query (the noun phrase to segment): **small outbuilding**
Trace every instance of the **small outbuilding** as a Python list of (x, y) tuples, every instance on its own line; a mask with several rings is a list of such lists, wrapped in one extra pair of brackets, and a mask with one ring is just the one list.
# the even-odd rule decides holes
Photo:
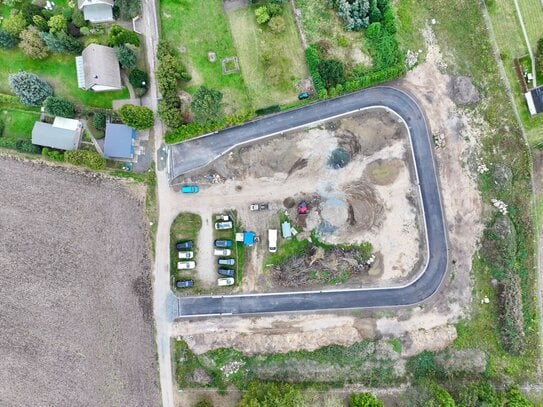
[(122, 89), (121, 73), (118, 60), (113, 48), (96, 44), (91, 44), (83, 50), (82, 55), (75, 58), (77, 75), (78, 87), (85, 90), (102, 91), (114, 91)]
[(529, 112), (532, 116), (543, 112), (543, 85), (538, 87), (530, 90), (529, 92), (525, 93), (525, 97), (528, 107)]
[(104, 148), (104, 155), (109, 158), (116, 159), (132, 159), (134, 152), (134, 144), (136, 137), (136, 130), (123, 124), (108, 123), (106, 126)]
[(291, 224), (288, 222), (286, 221), (281, 224), (281, 226), (282, 234), (283, 238), (288, 239), (292, 237), (291, 228)]
[(36, 121), (32, 131), (32, 144), (63, 150), (74, 150), (78, 148), (80, 140), (82, 128), (82, 124), (77, 120), (60, 117), (55, 117), (53, 124)]
[(114, 0), (78, 0), (78, 8), (82, 11), (84, 15), (84, 19), (94, 23), (109, 22), (114, 21), (113, 12)]
[(256, 237), (254, 232), (250, 231), (243, 231), (245, 232), (236, 233), (235, 240), (238, 242), (243, 242), (245, 246), (253, 246), (256, 241)]

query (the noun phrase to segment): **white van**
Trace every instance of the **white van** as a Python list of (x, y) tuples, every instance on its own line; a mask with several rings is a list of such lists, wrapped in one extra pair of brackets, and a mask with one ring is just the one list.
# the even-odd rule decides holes
[(277, 229), (269, 229), (268, 232), (268, 244), (269, 252), (274, 253), (277, 251)]
[(234, 284), (235, 279), (230, 277), (228, 278), (220, 278), (217, 280), (218, 284), (218, 286), (230, 286)]

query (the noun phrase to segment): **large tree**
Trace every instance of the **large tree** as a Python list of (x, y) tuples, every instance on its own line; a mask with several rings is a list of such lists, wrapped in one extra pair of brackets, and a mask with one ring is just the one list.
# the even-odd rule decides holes
[(338, 60), (332, 59), (327, 60), (323, 60), (318, 64), (317, 69), (321, 77), (324, 81), (326, 83), (326, 87), (329, 88), (341, 83), (345, 81), (344, 67), (342, 62)]
[(8, 78), (9, 85), (13, 93), (20, 98), (22, 104), (29, 106), (40, 106), (47, 97), (52, 96), (53, 90), (49, 84), (34, 74), (23, 71), (18, 72), (18, 73), (10, 75)]
[(22, 13), (18, 12), (20, 13), (12, 14), (3, 20), (2, 29), (6, 32), (15, 37), (18, 37), (21, 32), (26, 28), (28, 24)]
[(41, 37), (36, 27), (31, 26), (21, 32), (19, 46), (25, 55), (32, 59), (42, 59), (46, 58), (48, 54), (47, 49), (44, 42)]
[(115, 53), (120, 64), (122, 68), (127, 70), (135, 68), (136, 66), (137, 55), (131, 48), (125, 45), (120, 45), (115, 47)]
[(154, 117), (153, 113), (150, 109), (146, 107), (127, 104), (121, 107), (118, 111), (119, 116), (123, 122), (127, 125), (136, 129), (141, 130), (147, 129), (153, 126), (154, 121)]
[(110, 29), (108, 35), (108, 44), (111, 46), (115, 46), (127, 44), (131, 44), (137, 47), (140, 45), (140, 38), (136, 33), (116, 24), (113, 24)]
[(58, 97), (50, 96), (45, 100), (43, 105), (46, 113), (55, 116), (59, 116), (69, 118), (73, 118), (75, 115), (74, 107), (73, 103), (66, 99), (62, 97)]
[(114, 5), (119, 9), (119, 15), (120, 19), (125, 20), (130, 20), (135, 17), (139, 15), (141, 11), (141, 0), (115, 0)]
[(76, 54), (80, 53), (83, 47), (82, 43), (78, 39), (71, 36), (64, 32), (59, 32), (55, 34), (50, 32), (41, 32), (40, 35), (47, 47), (51, 52), (60, 53), (69, 53)]
[(220, 118), (222, 113), (221, 104), (223, 94), (219, 91), (202, 86), (200, 86), (194, 94), (191, 104), (191, 109), (195, 122), (204, 123), (216, 120)]

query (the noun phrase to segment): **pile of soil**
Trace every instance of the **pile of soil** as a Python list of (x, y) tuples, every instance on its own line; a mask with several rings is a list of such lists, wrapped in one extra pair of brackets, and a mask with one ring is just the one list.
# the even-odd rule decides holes
[(452, 78), (450, 84), (451, 89), (450, 92), (451, 99), (458, 104), (468, 104), (477, 103), (480, 101), (480, 97), (478, 91), (473, 84), (470, 77), (464, 76), (458, 76)]

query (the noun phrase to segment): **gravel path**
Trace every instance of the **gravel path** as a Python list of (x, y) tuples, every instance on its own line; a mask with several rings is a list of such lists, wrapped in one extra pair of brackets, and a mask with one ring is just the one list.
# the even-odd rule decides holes
[(116, 181), (32, 162), (0, 157), (0, 232), (2, 236), (0, 248), (0, 396), (0, 406), (160, 406), (157, 368), (154, 345), (150, 274), (142, 195)]

